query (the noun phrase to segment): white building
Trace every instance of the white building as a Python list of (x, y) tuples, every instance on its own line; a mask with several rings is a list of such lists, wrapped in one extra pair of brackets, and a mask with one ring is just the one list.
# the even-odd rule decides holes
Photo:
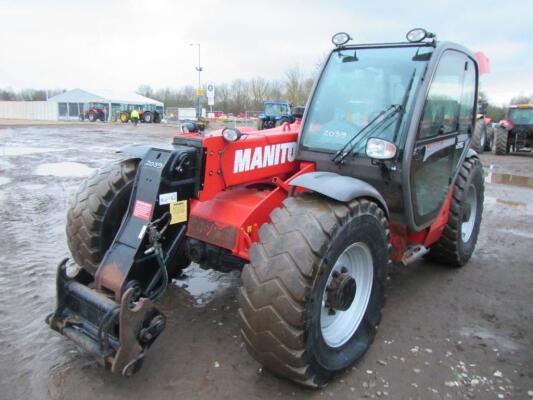
[(58, 115), (58, 119), (78, 119), (82, 113), (95, 106), (104, 109), (108, 120), (116, 121), (120, 112), (124, 110), (130, 110), (134, 108), (153, 111), (158, 111), (162, 116), (164, 109), (164, 103), (132, 92), (124, 92), (109, 90), (91, 90), (73, 89), (52, 97), (48, 99), (48, 102), (57, 103)]

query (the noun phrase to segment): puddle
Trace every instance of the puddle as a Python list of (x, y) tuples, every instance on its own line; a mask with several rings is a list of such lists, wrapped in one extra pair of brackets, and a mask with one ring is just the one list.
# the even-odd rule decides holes
[(514, 351), (519, 349), (520, 347), (517, 343), (510, 339), (506, 337), (493, 333), (491, 330), (483, 328), (475, 328), (465, 327), (460, 330), (460, 335), (467, 337), (474, 337), (489, 342), (496, 347), (507, 350)]
[(6, 177), (0, 177), (0, 186), (1, 186), (10, 182), (11, 182), (11, 179)]
[(65, 149), (57, 149), (42, 147), (38, 147), (16, 146), (8, 146), (2, 145), (4, 146), (0, 146), (0, 156), (10, 156), (25, 155), (43, 153), (58, 151), (62, 151)]
[(529, 188), (533, 188), (533, 177), (516, 175), (510, 174), (496, 173), (492, 172), (492, 168), (485, 172), (485, 182), (488, 183), (500, 184), (512, 186), (524, 187)]
[(57, 163), (47, 163), (39, 165), (35, 170), (35, 174), (40, 175), (50, 175), (60, 177), (84, 177), (89, 175), (94, 169), (89, 167), (84, 164), (73, 162), (61, 162)]
[(175, 285), (187, 291), (198, 305), (208, 303), (219, 293), (224, 289), (231, 286), (233, 278), (231, 274), (223, 273), (212, 270), (205, 270), (194, 264), (183, 270), (183, 271), (187, 278), (173, 281)]

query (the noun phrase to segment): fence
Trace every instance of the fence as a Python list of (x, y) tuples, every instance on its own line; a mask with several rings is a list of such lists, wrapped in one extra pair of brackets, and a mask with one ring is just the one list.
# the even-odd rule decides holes
[[(170, 107), (166, 107), (164, 115), (166, 120), (171, 123), (176, 123), (182, 121), (192, 120), (196, 120), (196, 108), (184, 108)], [(205, 118), (206, 114), (206, 110), (202, 108), (202, 114)]]
[(58, 103), (42, 101), (0, 101), (0, 118), (5, 119), (16, 119), (39, 120), (58, 120)]

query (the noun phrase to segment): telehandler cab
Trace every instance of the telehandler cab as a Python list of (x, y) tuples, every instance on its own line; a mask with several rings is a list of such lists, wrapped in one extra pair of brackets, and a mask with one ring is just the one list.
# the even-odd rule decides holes
[(208, 132), (191, 130), (176, 135), (170, 147), (128, 146), (122, 148), (124, 159), (101, 168), (80, 186), (69, 205), (67, 219), (68, 244), (75, 264), (63, 259), (57, 270), (57, 310), (47, 318), (48, 325), (93, 354), (106, 369), (128, 376), (139, 369), (147, 350), (165, 327), (165, 317), (154, 306), (169, 284), (191, 261), (220, 271), (243, 270), (239, 299), (242, 337), (250, 353), (274, 374), (317, 388), (360, 358), (370, 346), (381, 318), (387, 269), (391, 263), (407, 264), (424, 255), (455, 268), (467, 263), (476, 246), (482, 214), (484, 191), (483, 169), (475, 152), (469, 149), (476, 109), (479, 67), (473, 54), (458, 44), (436, 41), (435, 35), (418, 28), (407, 33), (408, 42), (352, 45), (348, 33), (333, 35), (333, 48), (314, 87), (303, 117), (296, 122), (260, 132), (250, 129), (226, 129)]

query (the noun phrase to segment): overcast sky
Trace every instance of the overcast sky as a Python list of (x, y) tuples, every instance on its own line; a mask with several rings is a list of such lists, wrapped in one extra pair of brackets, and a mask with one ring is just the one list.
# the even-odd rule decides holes
[(202, 80), (218, 82), (260, 76), (269, 79), (283, 79), (286, 68), (297, 64), (309, 75), (315, 71), (317, 63), (331, 47), (330, 36), (337, 31), (348, 31), (357, 42), (402, 41), (410, 28), (420, 26), (437, 33), (439, 39), (459, 42), (474, 51), (482, 50), (491, 60), (492, 74), (481, 76), (482, 88), (493, 102), (506, 103), (513, 95), (533, 93), (533, 0), (456, 0), (445, 1), (423, 0), (280, 1), (274, 0), (250, 1), (163, 1), (115, 1), (109, 0), (71, 1), (52, 1), (0, 0), (0, 87), (25, 88), (73, 88), (134, 90), (141, 84), (148, 84), (155, 88), (196, 85), (197, 48), (189, 46), (190, 42), (200, 42), (203, 68)]

